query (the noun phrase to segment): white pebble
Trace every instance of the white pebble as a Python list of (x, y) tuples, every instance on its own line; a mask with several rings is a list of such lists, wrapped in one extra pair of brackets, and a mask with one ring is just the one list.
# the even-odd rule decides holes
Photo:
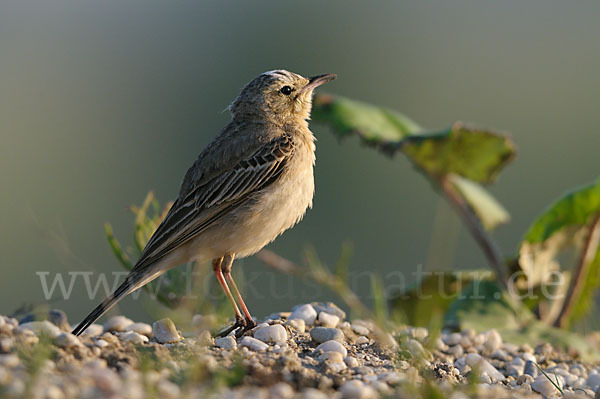
[(494, 329), (490, 329), (485, 335), (485, 340), (484, 345), (487, 351), (491, 353), (497, 350), (501, 347), (502, 343), (502, 338), (498, 331)]
[(422, 342), (429, 336), (429, 332), (426, 328), (422, 327), (416, 327), (410, 329), (410, 336), (415, 339)]
[(316, 351), (329, 352), (337, 352), (341, 354), (343, 355), (341, 356), (347, 356), (347, 350), (342, 343), (339, 342), (335, 340), (330, 340), (320, 344), (315, 350)]
[(460, 344), (463, 338), (461, 334), (459, 333), (452, 333), (443, 337), (443, 340), (446, 345), (452, 346)]
[[(547, 377), (542, 374), (540, 374), (531, 384), (531, 388), (535, 391), (541, 394), (546, 397), (554, 396), (558, 396), (559, 392), (554, 385), (555, 383), (562, 389), (562, 379), (558, 377), (557, 381), (550, 381)], [(553, 378), (552, 374), (547, 376)]]
[(157, 383), (158, 394), (161, 399), (174, 399), (180, 397), (180, 389), (178, 385), (166, 379), (162, 379)]
[(106, 341), (102, 339), (97, 339), (93, 344), (99, 348), (103, 348), (110, 345), (109, 344), (107, 341)]
[(121, 315), (117, 315), (119, 316), (114, 316), (109, 319), (104, 325), (104, 332), (124, 332), (129, 325), (133, 324), (132, 320)]
[(231, 336), (226, 336), (224, 337), (216, 338), (215, 341), (215, 345), (220, 348), (228, 350), (232, 350), (236, 348), (237, 346), (236, 340)]
[(312, 306), (308, 304), (304, 304), (295, 308), (289, 318), (290, 319), (303, 319), (306, 325), (313, 325), (317, 317), (317, 313)]
[(420, 342), (414, 339), (409, 339), (406, 343), (406, 348), (416, 359), (421, 360), (429, 361), (433, 360), (432, 354), (424, 348)]
[(324, 327), (333, 328), (335, 328), (338, 324), (340, 320), (339, 316), (334, 315), (324, 312), (320, 312), (318, 316), (318, 324)]
[(104, 327), (100, 324), (96, 324), (96, 323), (91, 325), (84, 331), (81, 334), (82, 337), (93, 337), (98, 336), (102, 334), (104, 330)]
[(0, 355), (0, 365), (9, 368), (13, 368), (19, 365), (20, 361), (19, 357), (15, 354), (2, 354), (4, 355)]
[(271, 387), (269, 390), (269, 397), (271, 398), (286, 399), (290, 399), (294, 397), (294, 389), (288, 384), (284, 382), (279, 382)]
[(287, 320), (286, 324), (295, 330), (301, 333), (304, 333), (306, 324), (304, 320), (299, 318), (295, 319), (291, 319)]
[(531, 353), (523, 353), (522, 355), (521, 353), (521, 358), (526, 361), (530, 361), (534, 363), (538, 363), (537, 362), (536, 356)]
[(481, 374), (486, 373), (491, 379), (499, 381), (504, 381), (505, 379), (504, 375), (501, 373), (492, 365), (486, 360), (478, 354), (474, 353), (469, 353), (466, 357), (466, 364), (475, 369), (476, 368)]
[[(357, 359), (351, 356), (348, 356), (344, 358), (344, 361), (349, 368), (354, 368), (359, 366), (359, 363)], [(337, 342), (336, 340), (335, 342)]]
[(586, 381), (586, 383), (590, 389), (594, 390), (595, 392), (600, 386), (600, 374), (595, 373), (591, 373), (588, 377)]
[(42, 321), (34, 321), (26, 323), (19, 325), (16, 332), (19, 333), (23, 332), (23, 330), (30, 330), (34, 332), (38, 335), (43, 334), (49, 336), (52, 340), (59, 336), (62, 332), (59, 328), (47, 320)]
[(351, 327), (354, 332), (358, 335), (367, 336), (369, 333), (369, 329), (366, 327), (362, 325), (354, 323), (352, 323)]
[(339, 390), (342, 396), (342, 399), (370, 399), (375, 398), (379, 395), (370, 387), (366, 385), (360, 380), (349, 380), (342, 385)]
[(254, 351), (260, 352), (265, 351), (266, 351), (269, 346), (263, 342), (259, 340), (252, 337), (246, 336), (245, 336), (240, 343), (241, 348), (242, 347), (246, 347)]
[(287, 332), (283, 326), (279, 324), (269, 325), (259, 328), (254, 332), (254, 338), (258, 339), (266, 343), (279, 343), (286, 342), (288, 337)]
[(126, 327), (126, 331), (132, 331), (145, 336), (147, 337), (151, 337), (152, 335), (152, 326), (146, 323), (140, 322), (135, 322), (137, 323), (133, 323)]
[(78, 337), (70, 333), (64, 332), (63, 332), (54, 339), (54, 343), (58, 346), (64, 348), (68, 348), (82, 345)]
[(136, 345), (140, 345), (144, 343), (149, 341), (148, 337), (145, 335), (140, 334), (134, 331), (126, 331), (128, 332), (120, 333), (118, 335), (120, 339), (126, 342), (130, 342)]
[(364, 336), (361, 336), (357, 338), (355, 342), (356, 345), (368, 344), (369, 343), (369, 339), (368, 338)]
[(344, 358), (342, 354), (342, 353), (335, 351), (328, 351), (323, 354), (323, 360), (327, 361), (331, 363), (342, 363), (344, 362)]
[(159, 343), (174, 343), (182, 340), (173, 322), (170, 319), (166, 318), (157, 321), (153, 323), (153, 334), (156, 339)]

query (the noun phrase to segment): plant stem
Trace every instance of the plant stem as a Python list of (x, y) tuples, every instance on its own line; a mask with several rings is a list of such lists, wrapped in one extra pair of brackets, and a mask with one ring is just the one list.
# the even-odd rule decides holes
[(450, 180), (449, 176), (445, 176), (437, 181), (441, 190), (449, 201), (456, 209), (459, 215), (464, 221), (472, 236), (482, 249), (492, 268), (495, 271), (497, 279), (501, 284), (504, 289), (507, 289), (507, 278), (503, 258), (500, 251), (495, 243), (490, 236), (485, 230), (475, 213), (462, 196), (459, 194)]
[(584, 285), (584, 280), (587, 275), (590, 265), (596, 255), (600, 241), (600, 214), (593, 220), (578, 262), (569, 286), (566, 296), (559, 314), (554, 322), (554, 326), (562, 328), (566, 327), (569, 323), (570, 318), (574, 305), (579, 298)]

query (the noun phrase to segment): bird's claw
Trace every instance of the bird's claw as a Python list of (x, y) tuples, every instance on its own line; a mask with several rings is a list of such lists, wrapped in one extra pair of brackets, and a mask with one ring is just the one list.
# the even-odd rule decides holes
[(233, 325), (220, 332), (215, 335), (215, 337), (224, 337), (228, 335), (235, 330), (235, 337), (238, 338), (242, 337), (245, 333), (253, 328), (257, 325), (255, 321), (241, 318), (238, 318)]

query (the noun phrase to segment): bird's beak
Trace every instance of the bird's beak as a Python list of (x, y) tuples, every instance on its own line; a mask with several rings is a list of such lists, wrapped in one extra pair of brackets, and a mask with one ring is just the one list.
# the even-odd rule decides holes
[(337, 74), (323, 74), (321, 75), (317, 75), (309, 78), (309, 83), (301, 89), (301, 93), (314, 90), (317, 87), (328, 82), (337, 78)]

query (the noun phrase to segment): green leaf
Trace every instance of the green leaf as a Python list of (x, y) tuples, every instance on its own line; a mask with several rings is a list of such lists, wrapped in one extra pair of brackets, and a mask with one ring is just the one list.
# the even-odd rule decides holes
[(472, 181), (457, 175), (451, 175), (450, 180), (456, 189), (462, 196), (477, 215), (486, 230), (492, 230), (499, 225), (506, 223), (510, 220), (510, 216), (503, 206), (480, 185)]
[(445, 317), (445, 323), (449, 328), (459, 329), (472, 328), (477, 331), (484, 331), (492, 328), (501, 329), (519, 329), (524, 322), (534, 319), (533, 314), (527, 309), (521, 306), (500, 288), (498, 284), (492, 281), (478, 280), (473, 280), (450, 305)]
[(501, 170), (514, 156), (515, 152), (514, 144), (507, 136), (487, 130), (469, 128), (458, 122), (451, 127), (437, 134), (419, 135), (406, 140), (402, 146), (403, 152), (416, 164), (430, 176), (434, 178), (441, 178), (449, 174), (453, 174), (461, 176), (479, 183), (490, 183), (494, 181)]
[(449, 174), (455, 174), (480, 183), (492, 183), (500, 171), (515, 154), (515, 147), (511, 140), (505, 135), (487, 130), (470, 128), (458, 122), (443, 131), (426, 132), (417, 124), (402, 114), (383, 108), (345, 98), (328, 95), (318, 95), (315, 99), (313, 109), (313, 120), (328, 123), (339, 136), (346, 136), (352, 134), (358, 135), (364, 143), (376, 146), (382, 151), (392, 154), (398, 150), (402, 151), (422, 170), (431, 178), (439, 179)]
[[(560, 272), (573, 277), (572, 285), (581, 287), (573, 291), (574, 297), (570, 299), (574, 305), (565, 322), (560, 323), (566, 325), (584, 316), (591, 309), (595, 292), (599, 285), (600, 261), (600, 250), (597, 240), (588, 240), (593, 230), (598, 229), (598, 218), (600, 218), (600, 178), (594, 183), (574, 190), (566, 194), (547, 209), (532, 225), (525, 235), (519, 249), (519, 265), (527, 277), (527, 286), (534, 287), (545, 283), (550, 272)], [(543, 316), (547, 319), (556, 318), (556, 312), (560, 311), (561, 302), (548, 305), (547, 301), (539, 302), (546, 308), (554, 309), (557, 311)], [(574, 274), (578, 269), (582, 271), (578, 276)], [(588, 258), (583, 255), (589, 252)]]
[(355, 134), (359, 135), (364, 142), (375, 144), (394, 143), (423, 130), (416, 123), (398, 112), (342, 97), (334, 97), (330, 95), (316, 95), (313, 104), (312, 118), (317, 121), (329, 123), (340, 136)]
[(524, 242), (533, 243), (541, 243), (545, 241), (555, 234), (570, 226), (580, 226), (585, 225), (589, 222), (591, 217), (600, 213), (600, 178), (595, 183), (576, 189), (566, 194), (547, 209), (543, 213), (533, 224), (525, 235)]

